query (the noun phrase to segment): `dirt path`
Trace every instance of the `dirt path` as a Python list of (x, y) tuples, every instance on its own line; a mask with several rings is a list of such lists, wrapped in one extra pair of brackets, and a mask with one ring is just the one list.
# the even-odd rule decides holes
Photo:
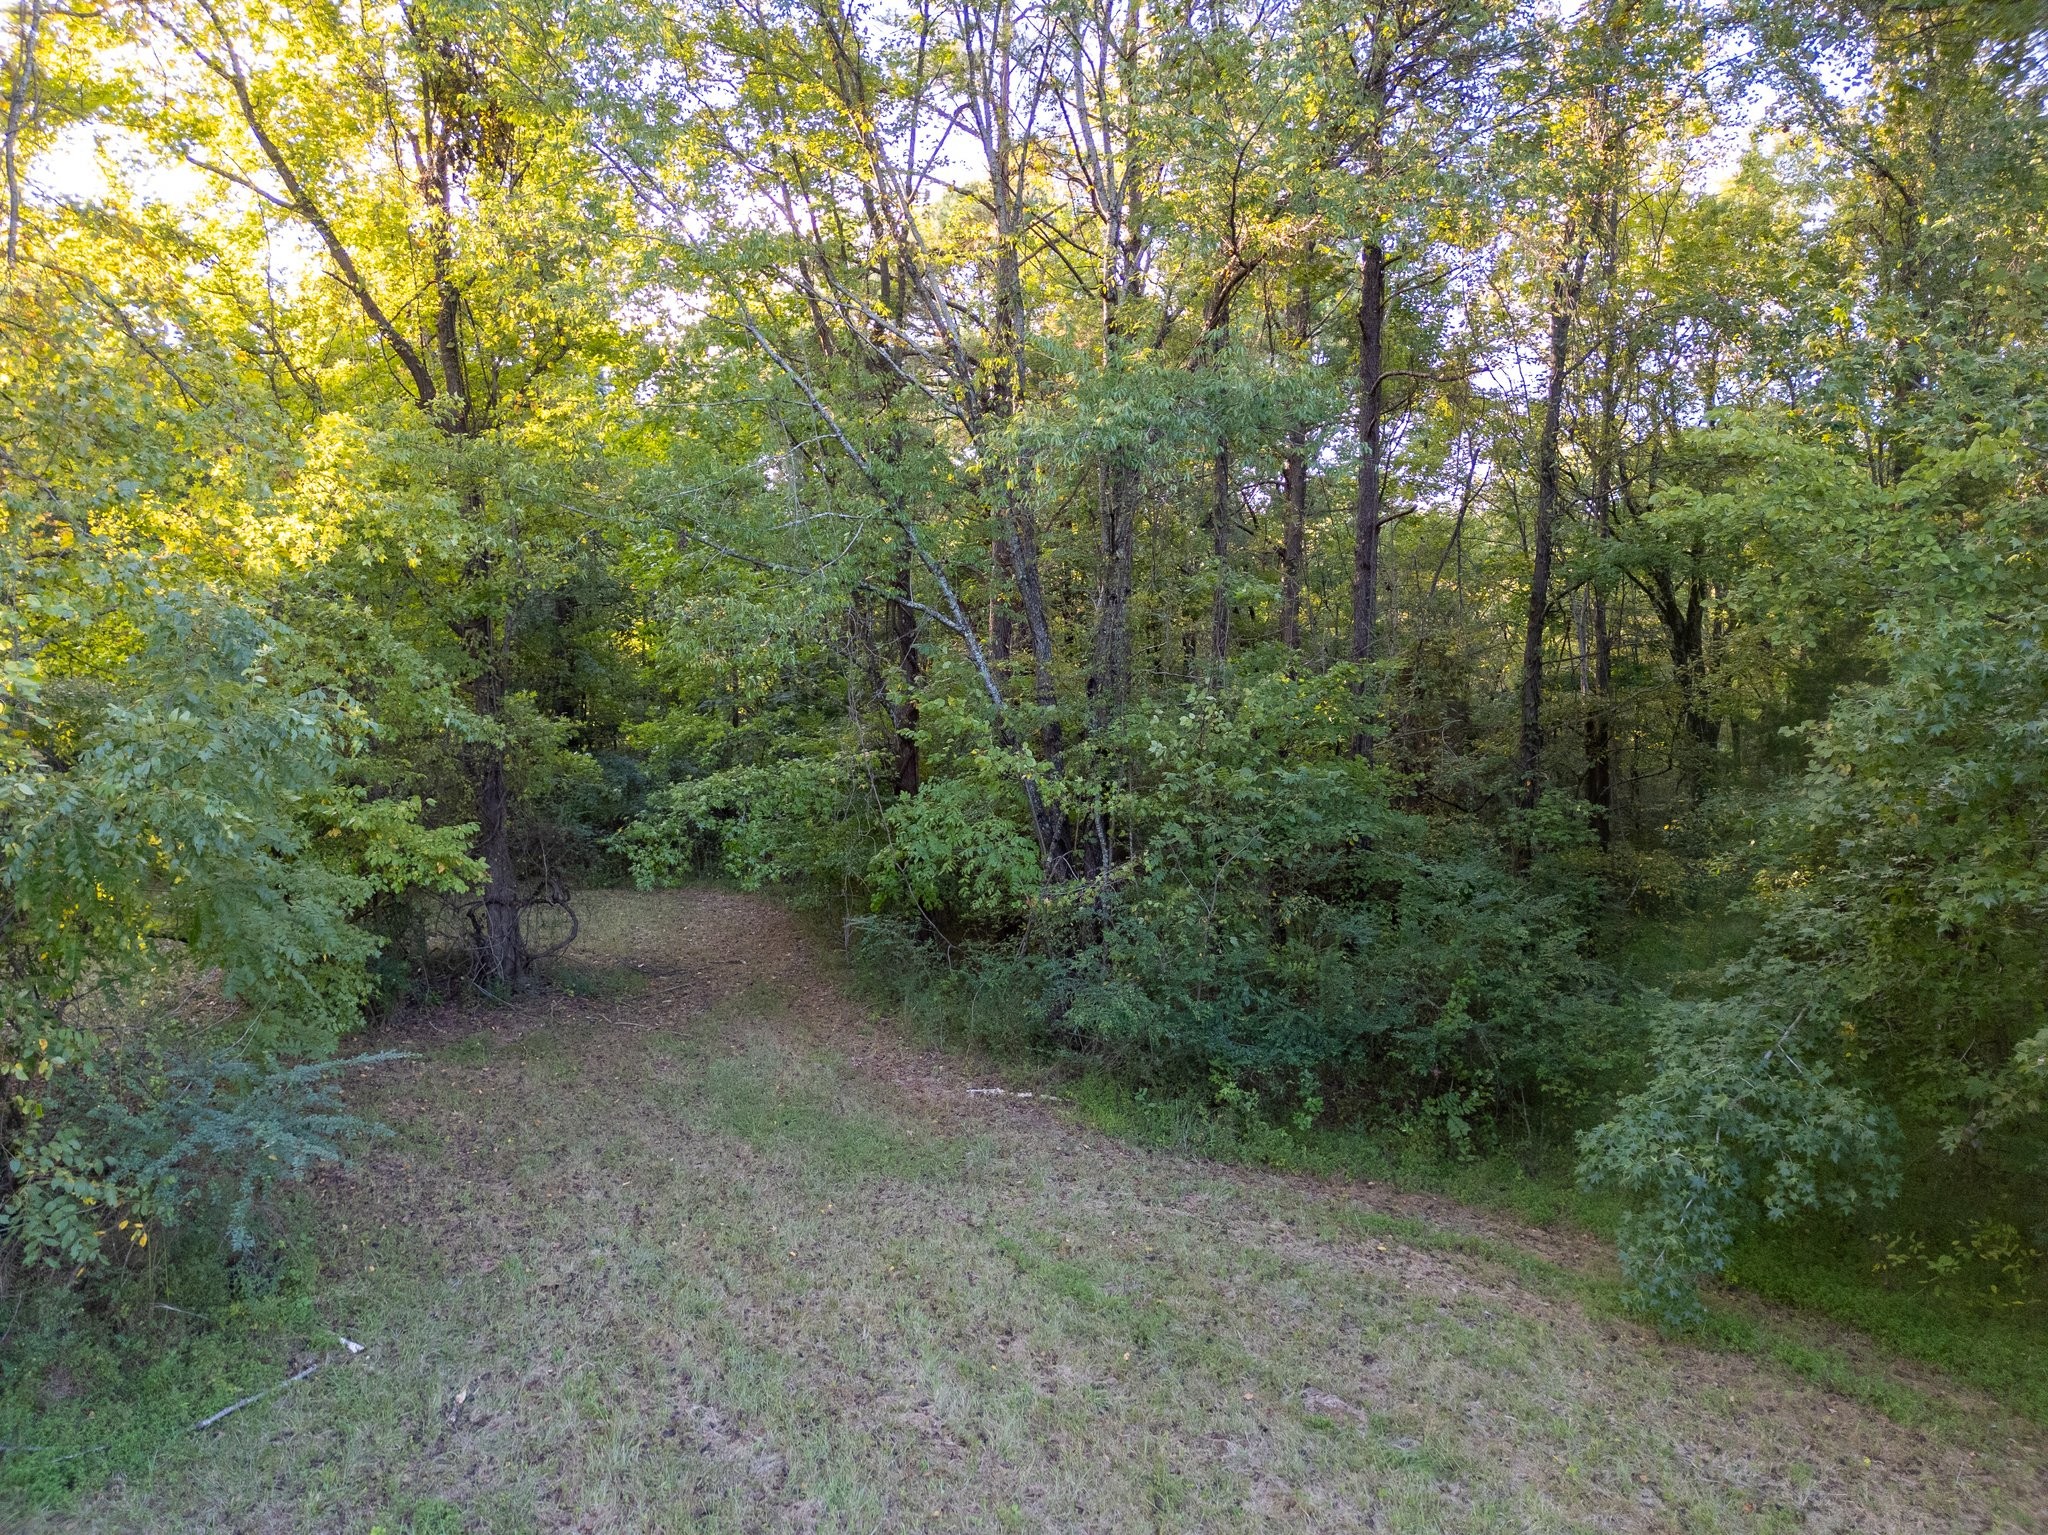
[(586, 994), (417, 1018), (405, 1037), (424, 1059), (364, 1081), (351, 1096), (399, 1126), (400, 1138), (316, 1194), (325, 1324), (371, 1345), (362, 1356), (166, 1455), (152, 1477), (108, 1494), (71, 1524), (89, 1530), (1086, 1531), (1934, 1531), (2043, 1529), (2048, 1500), (2042, 1444), (1985, 1403), (1955, 1395), (1933, 1426), (1912, 1429), (1748, 1359), (1671, 1345), (1585, 1308), (1537, 1266), (1504, 1261), (1488, 1243), (1547, 1242), (1549, 1257), (1575, 1258), (1570, 1242), (1506, 1228), (1441, 1203), (1193, 1162), (1108, 1141), (1037, 1102), (981, 1093), (957, 1060), (915, 1050), (850, 998), (834, 956), (774, 904), (717, 890), (591, 897), (569, 980)]

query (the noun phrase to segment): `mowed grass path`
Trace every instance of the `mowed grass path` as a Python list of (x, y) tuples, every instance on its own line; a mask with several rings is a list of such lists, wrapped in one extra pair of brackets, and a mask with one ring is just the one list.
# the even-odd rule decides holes
[(918, 1052), (849, 997), (832, 951), (769, 901), (704, 890), (588, 896), (574, 971), (586, 994), (422, 1017), (398, 1032), (422, 1060), (364, 1076), (351, 1100), (394, 1123), (399, 1136), (315, 1190), (324, 1320), (367, 1350), (165, 1451), (151, 1469), (44, 1526), (109, 1531), (1583, 1531), (1939, 1531), (2043, 1528), (2048, 1495), (2039, 1438), (1968, 1395), (1947, 1393), (1933, 1427), (1909, 1428), (1755, 1360), (1663, 1342), (1475, 1240), (1425, 1224), (1389, 1193), (1189, 1161), (1105, 1139), (1039, 1102), (978, 1094), (967, 1062)]

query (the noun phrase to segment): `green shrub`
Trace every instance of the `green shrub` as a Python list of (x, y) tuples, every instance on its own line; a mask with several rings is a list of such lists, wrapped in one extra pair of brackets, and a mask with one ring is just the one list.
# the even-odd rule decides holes
[[(1079, 872), (1048, 879), (1005, 754), (954, 719), (930, 734), (923, 787), (882, 804), (862, 794), (859, 758), (805, 758), (735, 769), (671, 789), (619, 841), (643, 883), (677, 879), (710, 861), (746, 882), (855, 880), (878, 919), (862, 924), (863, 942), (902, 974), (934, 975), (971, 1014), (982, 997), (1003, 998), (1001, 1030), (1012, 1043), (1086, 1051), (1134, 1079), (1186, 1090), (1218, 1075), (1283, 1119), (1311, 1101), (1344, 1113), (1385, 1106), (1426, 1116), (1454, 1143), (1468, 1140), (1507, 1107), (1574, 1114), (1588, 1088), (1613, 1072), (1625, 1017), (1607, 975), (1589, 958), (1585, 918), (1594, 892), (1570, 864), (1586, 837), (1576, 817), (1549, 801), (1531, 820), (1541, 855), (1533, 878), (1515, 874), (1497, 836), (1478, 824), (1434, 823), (1396, 807), (1394, 777), (1351, 751), (1370, 711), (1352, 672), (1255, 676), (1230, 689), (1191, 688), (1174, 709), (1152, 708), (1073, 753), (1051, 791), (1066, 811)], [(922, 948), (932, 931), (948, 936), (943, 958)]]
[(380, 940), (354, 919), (378, 895), (422, 885), (459, 889), (475, 876), (464, 826), (425, 830), (417, 800), (370, 798), (343, 777), (370, 728), (350, 699), (305, 683), (293, 666), (296, 636), (266, 616), (217, 595), (169, 558), (140, 561), (73, 538), (63, 559), (11, 571), (10, 582), (47, 628), (32, 663), (0, 678), (11, 728), (0, 736), (0, 1073), (13, 1087), (0, 1115), (8, 1172), (0, 1196), (0, 1238), (16, 1255), (81, 1270), (138, 1247), (204, 1183), (233, 1182), (237, 1232), (262, 1187), (330, 1155), (363, 1127), (334, 1112), (326, 1067), (279, 1064), (324, 1056), (360, 1021)]
[(1761, 1219), (1780, 1223), (1810, 1211), (1866, 1209), (1890, 1201), (1899, 1185), (1896, 1120), (1828, 1062), (1821, 1041), (1835, 1015), (1829, 991), (1795, 974), (1780, 972), (1751, 990), (1726, 999), (1666, 1003), (1656, 1020), (1652, 1077), (1644, 1087), (1622, 1099), (1610, 1120), (1581, 1136), (1581, 1176), (1590, 1188), (1617, 1191), (1631, 1204), (1618, 1229), (1622, 1267), (1636, 1298), (1659, 1320), (1683, 1325), (1701, 1320), (1698, 1281), (1722, 1272), (1735, 1239)]

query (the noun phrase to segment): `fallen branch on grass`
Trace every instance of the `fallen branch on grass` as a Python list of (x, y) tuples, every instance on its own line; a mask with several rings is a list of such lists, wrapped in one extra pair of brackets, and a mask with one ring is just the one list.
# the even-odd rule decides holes
[[(52, 1450), (57, 1446), (29, 1444), (0, 1444), (0, 1453), (25, 1452), (36, 1452)], [(60, 1462), (80, 1458), (88, 1454), (103, 1452), (111, 1446), (103, 1443), (57, 1456), (56, 1461)]]
[[(194, 1425), (191, 1431), (196, 1432), (210, 1427), (243, 1408), (257, 1403), (308, 1377), (330, 1362), (323, 1357), (270, 1388), (237, 1401)], [(339, 1340), (346, 1348), (349, 1356), (362, 1352), (364, 1346), (344, 1337)]]
[(243, 1408), (259, 1402), (318, 1371), (328, 1361), (318, 1360), (274, 1386), (256, 1394), (243, 1398), (194, 1425), (192, 1431), (196, 1432), (210, 1427)]
[(968, 1096), (997, 1096), (1056, 1103), (1067, 1101), (1054, 1095), (1034, 1093), (1029, 1091), (1015, 1092), (999, 1087), (966, 1088)]

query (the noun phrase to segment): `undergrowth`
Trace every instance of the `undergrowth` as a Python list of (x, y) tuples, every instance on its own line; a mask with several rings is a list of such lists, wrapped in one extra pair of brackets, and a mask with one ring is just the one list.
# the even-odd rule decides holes
[(321, 1351), (339, 1345), (316, 1318), (320, 1278), (310, 1244), (287, 1225), (287, 1236), (237, 1260), (226, 1257), (219, 1221), (184, 1231), (152, 1265), (90, 1292), (49, 1283), (22, 1284), (0, 1355), (0, 1512), (62, 1505), (118, 1476), (144, 1472), (164, 1447), (231, 1402), (275, 1386)]
[[(1453, 1136), (1439, 1118), (1412, 1115), (1337, 1123), (1333, 1117), (1267, 1112), (1227, 1081), (1201, 1089), (1164, 1090), (1134, 1085), (1082, 1053), (1046, 1046), (1010, 1024), (1025, 1011), (1025, 1002), (940, 965), (907, 971), (893, 946), (885, 969), (854, 947), (856, 971), (871, 996), (901, 1016), (913, 1032), (937, 1045), (977, 1050), (1011, 1076), (1056, 1091), (1089, 1126), (1123, 1140), (1191, 1156), (1432, 1194), (1541, 1227), (1575, 1230), (1612, 1243), (1625, 1207), (1619, 1198), (1578, 1185), (1575, 1149), (1562, 1138), (1492, 1126), (1484, 1136)], [(1698, 1324), (1674, 1335), (1771, 1359), (1795, 1374), (1879, 1408), (1897, 1421), (1925, 1425), (1940, 1419), (1944, 1410), (1923, 1392), (1855, 1365), (1842, 1351), (1814, 1342), (1810, 1327), (1777, 1325), (1739, 1301), (1744, 1294), (1794, 1309), (1794, 1313), (1851, 1328), (1899, 1356), (1939, 1367), (2036, 1423), (2048, 1424), (2048, 1305), (2031, 1295), (2018, 1304), (1992, 1304), (1976, 1293), (1939, 1292), (1878, 1268), (1872, 1235), (1840, 1221), (1767, 1228), (1738, 1245)], [(1667, 983), (1723, 954), (1745, 927), (1726, 916), (1685, 934), (1682, 924), (1644, 924), (1623, 956), (1627, 970)], [(1514, 1248), (1492, 1241), (1483, 1255), (1547, 1291), (1562, 1286), (1594, 1311), (1634, 1316), (1618, 1278), (1565, 1271), (1536, 1258), (1543, 1275), (1523, 1274)], [(1959, 1218), (1922, 1189), (1912, 1188), (1878, 1223), (1900, 1231)]]

